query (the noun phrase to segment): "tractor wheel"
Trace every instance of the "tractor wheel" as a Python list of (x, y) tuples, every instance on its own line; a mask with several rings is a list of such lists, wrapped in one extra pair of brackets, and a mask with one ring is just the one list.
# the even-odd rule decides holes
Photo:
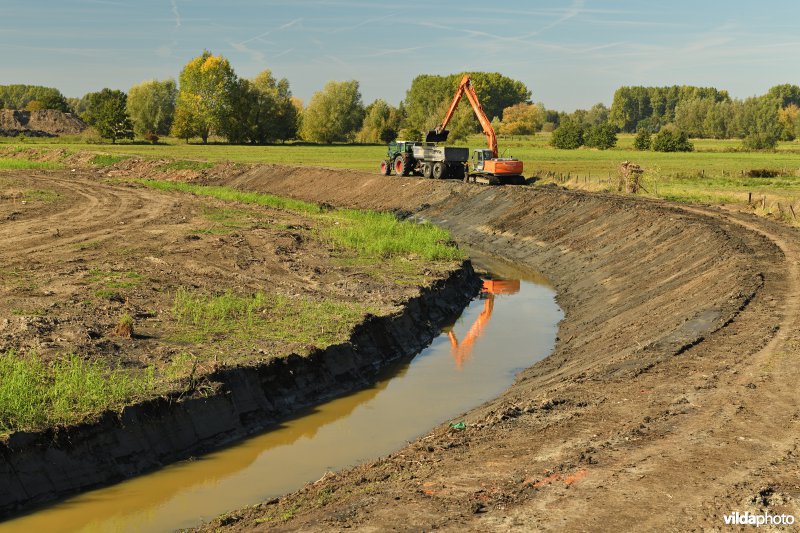
[(444, 164), (441, 162), (434, 162), (432, 170), (432, 174), (433, 178), (437, 179), (441, 179), (444, 177), (446, 169)]
[(395, 173), (399, 176), (408, 176), (412, 169), (412, 162), (410, 157), (405, 154), (401, 154), (395, 159), (394, 164)]
[(380, 170), (382, 175), (386, 176), (390, 175), (391, 171), (391, 166), (387, 160), (382, 160), (380, 166)]
[(431, 164), (426, 162), (427, 163), (423, 163), (423, 176), (428, 179), (432, 179), (432, 168)]

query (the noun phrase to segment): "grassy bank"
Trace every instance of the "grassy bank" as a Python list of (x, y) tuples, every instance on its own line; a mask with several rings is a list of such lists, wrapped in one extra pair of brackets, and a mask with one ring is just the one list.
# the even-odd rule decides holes
[[(153, 284), (153, 272), (139, 269), (134, 261), (122, 268), (112, 268), (103, 263), (80, 272), (76, 285), (81, 289), (84, 309), (98, 306), (119, 319), (115, 328), (104, 321), (86, 326), (102, 337), (111, 337), (123, 348), (109, 357), (13, 351), (0, 352), (0, 435), (19, 430), (32, 430), (87, 421), (105, 411), (173, 391), (205, 391), (203, 377), (216, 368), (260, 361), (294, 352), (301, 355), (349, 340), (353, 328), (367, 315), (394, 312), (397, 299), (315, 290), (273, 288), (263, 283), (257, 286), (239, 284), (232, 290), (225, 285), (175, 283), (166, 290), (162, 284)], [(429, 283), (433, 272), (444, 272), (464, 256), (445, 231), (434, 226), (402, 221), (390, 214), (335, 208), (264, 194), (246, 192), (227, 187), (213, 187), (170, 181), (132, 180), (166, 194), (199, 196), (199, 200), (180, 199), (193, 205), (196, 219), (181, 231), (190, 236), (201, 230), (217, 236), (252, 231), (313, 242), (311, 262), (326, 276), (325, 268), (344, 270), (345, 284), (364, 285), (371, 291)], [(135, 345), (148, 342), (154, 357), (143, 355), (132, 364), (119, 354)], [(11, 309), (14, 315), (48, 317), (53, 307)], [(37, 190), (28, 195), (42, 202), (58, 195)], [(0, 274), (15, 282), (9, 289), (25, 289), (16, 281), (23, 273)], [(302, 262), (303, 246), (292, 255), (291, 264)], [(164, 294), (153, 299), (153, 288)], [(193, 167), (170, 165), (170, 170)]]
[(20, 159), (0, 157), (0, 170), (19, 170), (42, 169), (59, 169), (64, 168), (64, 165), (60, 163), (43, 161), (35, 161)]
[(73, 423), (98, 414), (107, 409), (117, 407), (154, 393), (156, 387), (152, 369), (135, 374), (107, 369), (103, 363), (87, 361), (71, 354), (53, 361), (45, 362), (34, 352), (23, 354), (10, 351), (0, 354), (0, 434), (20, 429), (27, 429)]
[(140, 182), (149, 187), (165, 191), (177, 191), (216, 198), (221, 200), (284, 209), (312, 216), (321, 223), (321, 232), (334, 246), (354, 252), (365, 258), (388, 259), (400, 256), (415, 256), (431, 261), (450, 261), (463, 259), (463, 253), (453, 244), (447, 231), (429, 223), (419, 224), (399, 220), (391, 214), (349, 209), (323, 209), (316, 204), (259, 193), (243, 191), (223, 186), (208, 186), (178, 182), (155, 180), (141, 180)]

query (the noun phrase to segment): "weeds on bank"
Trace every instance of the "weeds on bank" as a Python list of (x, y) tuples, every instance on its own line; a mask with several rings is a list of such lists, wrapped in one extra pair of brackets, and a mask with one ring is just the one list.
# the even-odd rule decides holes
[(114, 407), (119, 407), (140, 396), (151, 393), (156, 389), (153, 368), (134, 376), (119, 371), (109, 370), (97, 362), (86, 361), (75, 355), (68, 355), (51, 362), (46, 362), (34, 353), (24, 355), (11, 351), (0, 353), (0, 434), (22, 429), (32, 429), (80, 421)]
[(129, 159), (129, 156), (122, 156), (107, 154), (96, 154), (90, 161), (91, 165), (100, 167), (111, 166), (124, 160)]
[(178, 335), (179, 339), (201, 342), (212, 338), (216, 340), (266, 340), (284, 343), (298, 343), (323, 348), (331, 344), (347, 340), (353, 327), (362, 320), (365, 313), (372, 310), (360, 305), (329, 300), (316, 301), (300, 297), (289, 297), (281, 295), (268, 295), (262, 292), (243, 296), (228, 291), (221, 294), (211, 294), (179, 288), (175, 296), (172, 313), (183, 329)]
[(463, 254), (451, 240), (447, 231), (427, 223), (420, 224), (399, 220), (390, 213), (348, 209), (325, 209), (317, 204), (260, 193), (240, 191), (229, 187), (199, 185), (180, 182), (170, 182), (155, 180), (140, 180), (145, 185), (162, 191), (178, 191), (230, 201), (265, 206), (297, 212), (313, 216), (325, 224), (320, 235), (329, 239), (334, 246), (376, 259), (386, 259), (402, 255), (418, 257), (430, 261), (450, 261), (463, 259)]
[(316, 214), (321, 212), (321, 208), (315, 204), (298, 200), (278, 197), (273, 195), (242, 191), (237, 190), (230, 187), (218, 186), (207, 186), (181, 182), (172, 182), (146, 179), (141, 181), (145, 186), (164, 191), (177, 191), (215, 198), (226, 201), (233, 201), (248, 204), (258, 205), (304, 213)]
[(55, 170), (64, 168), (64, 165), (56, 162), (48, 162), (34, 161), (22, 159), (10, 158), (0, 158), (0, 170), (37, 170), (41, 169), (46, 170)]

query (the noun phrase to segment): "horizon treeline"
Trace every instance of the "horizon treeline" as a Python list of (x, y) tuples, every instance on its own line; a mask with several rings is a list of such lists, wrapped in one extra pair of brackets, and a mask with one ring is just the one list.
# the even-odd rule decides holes
[[(186, 64), (176, 80), (149, 80), (133, 86), (126, 92), (105, 88), (78, 98), (66, 98), (58, 89), (31, 85), (0, 85), (0, 109), (53, 109), (76, 114), (98, 130), (101, 136), (112, 140), (137, 137), (154, 142), (166, 134), (186, 140), (199, 139), (205, 143), (212, 135), (237, 144), (263, 144), (296, 140), (322, 143), (343, 142), (376, 143), (397, 139), (420, 140), (423, 132), (439, 124), (464, 73), (445, 75), (420, 74), (413, 79), (404, 99), (396, 107), (379, 98), (365, 106), (356, 80), (327, 82), (306, 104), (293, 96), (288, 79), (276, 79), (268, 68), (252, 79), (239, 78), (227, 58), (206, 51)], [(800, 87), (789, 83), (771, 87), (765, 95), (733, 100), (725, 89), (680, 85), (660, 87), (624, 86), (616, 89), (610, 109), (602, 103), (570, 113), (552, 110), (532, 101), (532, 92), (524, 83), (495, 72), (469, 72), (484, 109), (498, 133), (512, 135), (581, 128), (584, 132), (610, 130), (646, 135), (674, 129), (689, 137), (756, 140), (750, 143), (753, 148), (772, 148), (778, 140), (791, 140), (800, 137)], [(451, 140), (461, 140), (481, 130), (470, 106), (463, 100), (448, 127)]]

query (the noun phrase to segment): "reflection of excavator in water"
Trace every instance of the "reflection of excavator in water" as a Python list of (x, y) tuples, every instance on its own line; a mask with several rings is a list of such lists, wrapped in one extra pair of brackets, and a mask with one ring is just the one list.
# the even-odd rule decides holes
[(451, 353), (458, 369), (462, 368), (464, 362), (470, 358), (475, 341), (481, 336), (492, 315), (495, 295), (506, 294), (514, 294), (520, 291), (520, 280), (498, 280), (484, 279), (481, 291), (480, 298), (484, 300), (484, 307), (480, 314), (460, 343), (451, 328), (448, 332), (448, 336), (451, 343)]

